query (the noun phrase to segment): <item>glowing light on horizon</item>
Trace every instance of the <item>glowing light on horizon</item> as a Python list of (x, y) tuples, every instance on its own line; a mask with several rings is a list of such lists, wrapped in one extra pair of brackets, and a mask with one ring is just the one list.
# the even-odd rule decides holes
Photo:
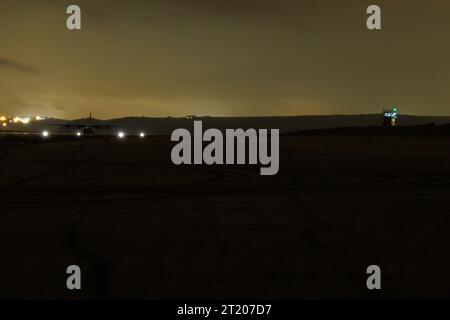
[(117, 138), (123, 139), (125, 137), (125, 133), (123, 132), (119, 132), (117, 136), (119, 137)]
[(28, 124), (31, 120), (31, 118), (27, 117), (14, 117), (13, 119), (13, 123), (17, 123)]
[(42, 132), (42, 136), (44, 137), (48, 137), (49, 136), (49, 132), (45, 130)]
[(143, 132), (142, 132), (138, 135), (142, 138), (146, 137), (145, 136), (145, 133)]

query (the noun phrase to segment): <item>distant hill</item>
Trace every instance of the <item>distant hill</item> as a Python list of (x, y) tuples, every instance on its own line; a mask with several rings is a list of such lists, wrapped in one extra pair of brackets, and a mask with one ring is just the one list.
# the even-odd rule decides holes
[[(172, 131), (178, 128), (192, 128), (193, 120), (202, 120), (205, 129), (210, 128), (226, 129), (227, 128), (279, 128), (281, 133), (291, 133), (303, 130), (308, 130), (353, 127), (375, 127), (381, 125), (381, 114), (368, 114), (366, 115), (335, 115), (313, 116), (247, 117), (197, 117), (175, 118), (170, 117), (166, 118), (129, 117), (106, 120), (93, 119), (92, 124), (106, 124), (119, 127), (131, 134), (144, 130), (147, 134), (160, 135), (171, 134)], [(69, 122), (74, 123), (88, 123), (89, 119), (84, 118), (70, 121), (61, 119), (47, 119), (43, 121), (35, 122), (26, 126), (18, 124), (7, 129), (12, 130), (20, 130), (39, 131), (45, 129), (53, 131), (59, 131), (58, 127), (51, 126)], [(399, 117), (398, 122), (399, 126), (415, 126), (433, 123), (437, 125), (450, 124), (450, 116), (437, 117), (435, 116), (416, 116), (404, 115)]]

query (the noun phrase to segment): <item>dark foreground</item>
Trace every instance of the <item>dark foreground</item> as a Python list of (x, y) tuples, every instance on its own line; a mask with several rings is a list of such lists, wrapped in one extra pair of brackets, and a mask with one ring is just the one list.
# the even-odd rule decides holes
[[(450, 142), (449, 138), (307, 136), (281, 138), (281, 167), (278, 177), (260, 177), (258, 167), (176, 167), (171, 164), (169, 137), (117, 140), (113, 138), (74, 139), (0, 138), (0, 272), (0, 298), (317, 298), (450, 298)], [(366, 290), (366, 267), (372, 264), (381, 265), (383, 291), (375, 293)], [(82, 267), (82, 291), (71, 292), (66, 289), (66, 267), (73, 264)]]

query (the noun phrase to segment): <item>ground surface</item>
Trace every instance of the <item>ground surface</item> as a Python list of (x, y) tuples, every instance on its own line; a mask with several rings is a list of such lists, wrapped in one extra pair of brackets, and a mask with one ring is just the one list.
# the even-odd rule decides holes
[[(357, 298), (380, 297), (415, 298), (450, 297), (450, 140), (446, 138), (418, 138), (319, 136), (281, 138), (281, 170), (276, 177), (260, 177), (258, 167), (176, 167), (170, 163), (170, 145), (168, 136), (118, 141), (114, 138), (74, 139), (7, 138), (0, 138), (0, 298)], [(382, 267), (382, 292), (375, 294), (366, 290), (366, 267), (376, 263)], [(65, 288), (67, 266), (73, 264), (82, 267), (82, 292), (70, 292)]]

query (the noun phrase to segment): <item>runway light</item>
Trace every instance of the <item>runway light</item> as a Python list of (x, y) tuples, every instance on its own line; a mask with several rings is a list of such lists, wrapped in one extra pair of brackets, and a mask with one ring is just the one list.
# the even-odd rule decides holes
[(81, 132), (76, 132), (76, 136), (79, 137), (81, 137), (82, 133), (81, 135)]
[(124, 132), (119, 132), (117, 136), (119, 137), (117, 138), (123, 139), (125, 136)]
[(145, 133), (143, 132), (142, 132), (138, 135), (142, 138), (146, 137), (145, 136)]
[(43, 131), (42, 134), (43, 137), (48, 137), (49, 136), (49, 132), (47, 131)]

